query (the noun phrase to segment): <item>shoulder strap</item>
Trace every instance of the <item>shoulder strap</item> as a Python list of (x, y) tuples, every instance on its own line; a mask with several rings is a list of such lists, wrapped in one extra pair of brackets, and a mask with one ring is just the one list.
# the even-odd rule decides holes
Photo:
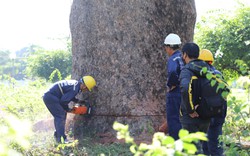
[[(200, 75), (193, 72), (190, 68), (185, 68), (187, 69), (194, 74), (193, 75), (191, 78), (190, 83), (190, 87), (192, 87), (192, 94), (193, 94), (192, 97), (194, 107), (196, 107), (196, 105), (199, 105), (201, 98), (200, 99), (201, 95), (201, 92), (200, 92), (202, 85), (201, 87), (201, 82), (199, 81), (201, 77)], [(191, 92), (189, 93), (190, 95), (191, 93)], [(191, 88), (190, 89), (191, 91)]]

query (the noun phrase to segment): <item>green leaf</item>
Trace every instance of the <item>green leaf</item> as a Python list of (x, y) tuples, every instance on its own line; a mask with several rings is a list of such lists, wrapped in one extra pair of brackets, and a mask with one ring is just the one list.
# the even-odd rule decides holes
[(144, 143), (141, 143), (139, 147), (139, 151), (144, 151), (148, 150), (148, 145)]
[(206, 133), (202, 132), (196, 132), (195, 134), (197, 139), (204, 141), (207, 141), (208, 140), (206, 136)]
[(162, 140), (162, 145), (173, 145), (175, 141), (172, 137), (168, 136)]
[(207, 73), (206, 76), (207, 79), (210, 80), (212, 79), (212, 74), (211, 73)]
[(123, 125), (115, 121), (113, 124), (113, 129), (115, 130), (119, 130), (122, 126)]
[(130, 151), (133, 153), (136, 153), (136, 145), (131, 145), (130, 147)]
[(228, 96), (229, 92), (225, 91), (222, 92), (222, 97), (225, 98)]
[(241, 119), (241, 116), (239, 115), (234, 118), (237, 122), (238, 121)]
[(126, 143), (134, 143), (134, 139), (132, 137), (128, 136), (126, 136), (125, 139)]
[(202, 73), (207, 73), (207, 69), (208, 71), (207, 67), (203, 67), (202, 69)]
[(239, 106), (235, 106), (234, 109), (235, 113), (239, 113), (241, 111), (241, 107)]
[(152, 156), (159, 156), (164, 154), (165, 152), (166, 154), (166, 149), (164, 148), (158, 147), (156, 148), (155, 149), (154, 147)]
[(187, 151), (188, 154), (195, 154), (195, 153), (197, 150), (196, 146), (194, 144), (188, 143), (184, 143), (183, 146), (184, 150)]
[(212, 80), (211, 83), (212, 88), (216, 83), (217, 81), (216, 80)]
[(224, 89), (226, 87), (224, 83), (219, 83), (219, 86), (218, 87), (222, 89)]
[(182, 128), (179, 132), (179, 135), (180, 139), (186, 137), (189, 133), (187, 130), (183, 129)]

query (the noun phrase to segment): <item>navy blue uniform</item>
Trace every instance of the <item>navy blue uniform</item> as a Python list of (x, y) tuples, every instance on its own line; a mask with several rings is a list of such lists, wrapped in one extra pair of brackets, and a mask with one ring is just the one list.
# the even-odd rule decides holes
[[(182, 60), (181, 53), (178, 49), (177, 52), (176, 50), (170, 58), (169, 56), (167, 67), (168, 80), (167, 81), (167, 86), (169, 89), (166, 99), (166, 111), (167, 115), (168, 129), (169, 135), (175, 139), (179, 139), (178, 134), (180, 129), (182, 128), (179, 119), (179, 112), (181, 100), (180, 87), (179, 88), (180, 83), (179, 78), (180, 72), (183, 66), (184, 65)], [(174, 85), (175, 88), (171, 89)]]
[[(223, 146), (222, 142), (219, 142), (219, 136), (222, 135), (222, 127), (225, 121), (226, 113), (226, 111), (223, 117), (217, 117), (211, 118), (210, 123), (207, 134), (208, 140), (208, 142), (203, 142), (203, 148), (204, 154), (208, 155), (217, 156), (222, 156), (223, 154)], [(217, 74), (221, 75), (221, 73), (212, 66), (210, 64), (211, 69)], [(227, 105), (225, 105), (225, 108), (227, 108)]]
[(75, 97), (80, 91), (80, 82), (75, 80), (64, 80), (57, 82), (45, 93), (44, 92), (43, 100), (48, 109), (53, 116), (54, 118), (54, 123), (56, 131), (56, 141), (60, 143), (62, 136), (65, 140), (66, 139), (65, 130), (65, 125), (67, 112), (69, 111), (68, 104), (71, 101), (77, 102), (79, 100)]

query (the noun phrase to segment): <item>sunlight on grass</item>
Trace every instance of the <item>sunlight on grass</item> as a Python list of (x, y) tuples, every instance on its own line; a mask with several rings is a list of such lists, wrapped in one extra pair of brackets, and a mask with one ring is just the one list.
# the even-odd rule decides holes
[[(25, 86), (16, 85), (12, 88), (13, 85), (6, 85), (0, 84), (0, 94), (3, 98), (0, 98), (0, 116), (2, 117), (0, 120), (1, 125), (0, 128), (1, 132), (0, 145), (0, 155), (4, 155), (3, 152), (13, 153), (10, 155), (14, 155), (17, 153), (21, 153), (24, 155), (53, 155), (57, 156), (64, 155), (94, 155), (133, 155), (130, 151), (130, 146), (122, 143), (102, 144), (98, 143), (92, 135), (79, 139), (77, 145), (71, 146), (66, 146), (63, 148), (55, 143), (53, 136), (54, 130), (44, 130), (33, 132), (31, 130), (33, 124), (41, 120), (45, 120), (52, 117), (44, 104), (42, 100), (42, 96), (50, 84), (42, 81), (34, 81)], [(230, 90), (231, 92), (228, 99), (235, 97), (235, 99), (231, 106), (234, 106), (228, 110), (228, 114), (227, 121), (224, 133), (234, 141), (242, 137), (234, 137), (239, 135), (241, 136), (245, 133), (250, 132), (246, 129), (247, 123), (249, 126), (250, 119), (247, 119), (243, 124), (243, 117), (247, 114), (240, 114), (243, 112), (250, 112), (249, 108), (249, 95), (248, 91), (238, 86)], [(237, 129), (238, 134), (231, 131)], [(74, 136), (74, 133), (69, 136)], [(235, 113), (235, 111), (239, 112), (241, 113)]]

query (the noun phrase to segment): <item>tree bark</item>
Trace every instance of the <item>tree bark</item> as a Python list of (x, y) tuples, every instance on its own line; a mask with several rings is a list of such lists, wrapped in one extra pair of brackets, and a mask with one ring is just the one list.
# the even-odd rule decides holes
[(73, 66), (72, 78), (78, 79), (84, 75), (91, 75), (97, 80), (97, 89), (91, 93), (91, 99), (94, 103), (95, 107), (94, 115), (91, 119), (85, 120), (81, 116), (82, 121), (77, 124), (77, 131), (81, 131), (85, 126), (96, 132), (105, 132), (112, 131), (112, 125), (115, 120), (125, 124), (129, 124), (131, 134), (138, 135), (145, 132), (146, 133), (155, 132), (166, 117), (165, 111), (166, 81), (166, 68), (167, 56), (163, 47), (163, 42), (166, 36), (170, 33), (175, 33), (179, 35), (183, 42), (192, 41), (193, 37), (196, 18), (195, 0), (129, 0), (125, 1), (117, 0), (74, 0), (71, 8), (70, 21), (70, 26), (72, 38)]

